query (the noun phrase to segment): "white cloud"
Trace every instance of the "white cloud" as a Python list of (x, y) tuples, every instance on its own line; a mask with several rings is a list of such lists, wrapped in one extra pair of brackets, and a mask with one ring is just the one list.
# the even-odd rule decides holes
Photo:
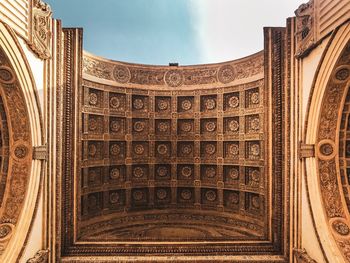
[(285, 26), (287, 17), (294, 16), (294, 11), (302, 2), (302, 0), (205, 0), (190, 0), (190, 8), (192, 13), (193, 25), (197, 33), (198, 46), (201, 52), (201, 59), (202, 63), (210, 63), (230, 60), (242, 57), (259, 51), (263, 49), (263, 27), (268, 26)]

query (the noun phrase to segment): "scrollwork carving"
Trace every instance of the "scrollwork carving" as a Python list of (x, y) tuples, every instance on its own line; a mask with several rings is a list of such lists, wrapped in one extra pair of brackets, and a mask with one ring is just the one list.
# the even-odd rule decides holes
[(52, 14), (50, 6), (41, 0), (33, 0), (32, 3), (33, 4), (32, 9), (32, 16), (30, 26), (30, 30), (29, 41), (28, 43), (32, 50), (42, 59), (49, 59), (51, 56), (51, 49), (50, 45), (51, 39), (51, 16)]
[(315, 44), (314, 31), (314, 2), (315, 1), (311, 0), (307, 3), (301, 4), (295, 12), (296, 18), (296, 28), (297, 47), (296, 56), (300, 57), (304, 56), (308, 51)]

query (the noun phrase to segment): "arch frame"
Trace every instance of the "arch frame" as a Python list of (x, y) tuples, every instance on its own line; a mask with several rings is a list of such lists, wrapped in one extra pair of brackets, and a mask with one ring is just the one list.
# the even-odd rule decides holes
[[(5, 54), (17, 80), (16, 80), (20, 91), (21, 103), (23, 103), (26, 117), (26, 121), (28, 125), (29, 139), (27, 142), (28, 152), (25, 160), (29, 168), (26, 179), (26, 186), (24, 198), (20, 204), (20, 210), (19, 215), (16, 221), (17, 222), (0, 258), (0, 262), (14, 262), (18, 261), (23, 251), (32, 228), (33, 219), (37, 209), (40, 188), (42, 179), (43, 167), (43, 162), (40, 160), (33, 159), (33, 155), (34, 147), (43, 145), (43, 136), (41, 119), (41, 113), (35, 80), (26, 55), (13, 30), (4, 22), (0, 21), (0, 46)], [(10, 147), (10, 163), (14, 157), (14, 150)]]
[[(342, 236), (334, 230), (334, 221), (339, 220), (349, 225), (350, 220), (342, 190), (339, 173), (339, 133), (342, 111), (349, 84), (349, 82), (343, 84), (342, 91), (334, 87), (334, 80), (335, 70), (339, 67), (338, 63), (344, 51), (350, 40), (350, 23), (347, 22), (334, 31), (327, 49), (325, 50), (314, 79), (311, 93), (307, 109), (307, 116), (305, 120), (305, 143), (315, 145), (315, 157), (310, 157), (305, 159), (305, 170), (308, 193), (311, 209), (316, 231), (319, 238), (319, 241), (327, 259), (333, 262), (348, 262), (350, 255), (350, 238), (347, 236)], [(336, 114), (333, 127), (333, 134), (325, 133), (325, 106), (329, 111), (330, 99), (330, 89), (335, 93), (341, 93), (334, 97), (337, 103), (332, 109)], [(328, 155), (324, 149), (329, 146), (332, 150), (332, 153)], [(335, 176), (336, 179), (325, 181), (327, 175)], [(326, 188), (331, 187), (334, 192), (334, 197)], [(336, 209), (339, 213), (336, 212), (332, 215), (331, 209)], [(332, 208), (332, 202), (337, 204)]]

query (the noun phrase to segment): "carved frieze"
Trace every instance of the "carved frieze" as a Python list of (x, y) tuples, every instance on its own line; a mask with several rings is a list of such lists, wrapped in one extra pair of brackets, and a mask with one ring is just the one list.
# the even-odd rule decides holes
[(83, 64), (83, 73), (89, 75), (102, 79), (114, 81), (119, 84), (132, 84), (158, 86), (166, 86), (174, 88), (185, 86), (191, 86), (209, 84), (227, 84), (237, 80), (253, 77), (263, 73), (263, 57), (262, 53), (258, 53), (240, 61), (235, 61), (222, 65), (216, 65), (204, 67), (164, 67), (142, 66), (131, 65), (118, 62), (112, 62), (99, 59), (87, 54), (84, 55)]

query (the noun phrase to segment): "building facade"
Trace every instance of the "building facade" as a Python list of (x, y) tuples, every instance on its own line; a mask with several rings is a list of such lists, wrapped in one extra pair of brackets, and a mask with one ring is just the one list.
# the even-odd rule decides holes
[(52, 18), (52, 9), (40, 0), (0, 0), (0, 163), (0, 262), (294, 262), (350, 262), (350, 55), (350, 0), (312, 0), (298, 7), (294, 17), (286, 19), (285, 27), (264, 27), (264, 49), (256, 54), (237, 60), (214, 64), (187, 66), (172, 64), (168, 66), (142, 65), (109, 60), (82, 51), (83, 34), (81, 28), (63, 28), (60, 21)]

